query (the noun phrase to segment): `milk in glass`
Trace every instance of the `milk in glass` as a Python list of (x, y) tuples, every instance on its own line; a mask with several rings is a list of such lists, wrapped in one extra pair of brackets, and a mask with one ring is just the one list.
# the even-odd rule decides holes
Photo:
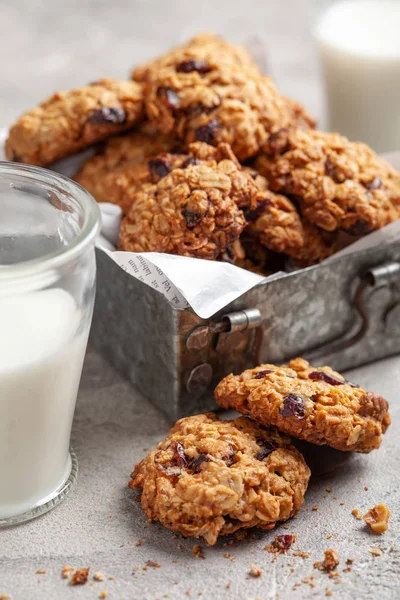
[(328, 109), (328, 129), (344, 134), (354, 141), (365, 141), (377, 152), (382, 152), (400, 149), (400, 0), (340, 0), (327, 8), (317, 22), (314, 33), (319, 47), (326, 86)]
[(71, 471), (69, 444), (71, 427), (88, 334), (88, 324), (81, 331), (81, 316), (71, 295), (61, 289), (50, 289), (14, 296), (0, 295), (0, 519), (17, 515), (52, 498), (56, 489), (65, 482)]

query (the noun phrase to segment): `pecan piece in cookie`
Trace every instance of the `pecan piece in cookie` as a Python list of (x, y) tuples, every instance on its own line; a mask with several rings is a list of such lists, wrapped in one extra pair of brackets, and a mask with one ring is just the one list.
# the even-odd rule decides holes
[(400, 175), (388, 164), (364, 144), (351, 142), (338, 134), (293, 128), (283, 129), (271, 136), (257, 159), (256, 164), (260, 172), (268, 178), (271, 189), (295, 198), (299, 202), (303, 215), (310, 221), (319, 227), (328, 231), (343, 230), (352, 235), (363, 235), (377, 229), (397, 219), (400, 206)]
[(363, 388), (349, 382), (329, 367), (314, 368), (305, 360), (298, 358), (290, 362), (288, 366), (262, 365), (256, 368), (245, 371), (239, 376), (230, 375), (221, 381), (215, 391), (215, 397), (218, 403), (225, 408), (234, 409), (267, 426), (274, 425), (284, 432), (312, 443), (322, 445), (326, 444), (339, 450), (367, 453), (379, 447), (384, 434), (391, 422), (387, 402), (379, 395), (366, 392)]
[(120, 132), (131, 129), (143, 115), (143, 99), (142, 86), (136, 82), (101, 79), (93, 84), (67, 92), (58, 92), (37, 107), (25, 113), (11, 128), (5, 147), (7, 159), (41, 166), (45, 166)]
[(148, 518), (160, 522), (167, 527), (188, 537), (203, 537), (209, 545), (215, 545), (218, 536), (231, 534), (241, 529), (256, 527), (267, 530), (273, 528), (277, 521), (285, 521), (298, 512), (302, 506), (310, 472), (301, 454), (291, 445), (289, 439), (272, 428), (263, 428), (244, 416), (232, 421), (221, 421), (214, 413), (184, 418), (178, 421), (163, 442), (134, 468), (128, 487), (142, 489), (141, 504)]
[(243, 213), (237, 204), (244, 203), (251, 206), (253, 196), (257, 191), (251, 178), (246, 175), (234, 161), (225, 158), (219, 161), (188, 160), (188, 157), (179, 157), (169, 173), (153, 185), (146, 184), (136, 193), (133, 205), (122, 223), (119, 249), (136, 252), (155, 251), (214, 260), (238, 239), (246, 224)]
[(75, 176), (75, 180), (90, 192), (98, 202), (110, 202), (120, 206), (124, 214), (128, 211), (134, 199), (135, 193), (145, 183), (155, 182), (167, 174), (170, 169), (167, 161), (159, 157), (157, 162), (152, 159), (161, 153), (169, 152), (177, 145), (172, 137), (157, 133), (153, 128), (146, 124), (140, 130), (110, 139), (100, 152), (86, 161)]
[(270, 78), (262, 75), (246, 51), (231, 45), (216, 36), (206, 35), (196, 37), (183, 46), (176, 48), (134, 72), (134, 78), (145, 82), (145, 102), (147, 115), (157, 128), (166, 133), (173, 131), (187, 143), (200, 141), (215, 145), (221, 142), (229, 143), (238, 159), (243, 160), (255, 154), (271, 133), (281, 128), (306, 122), (312, 127), (313, 122), (299, 105), (281, 96)]

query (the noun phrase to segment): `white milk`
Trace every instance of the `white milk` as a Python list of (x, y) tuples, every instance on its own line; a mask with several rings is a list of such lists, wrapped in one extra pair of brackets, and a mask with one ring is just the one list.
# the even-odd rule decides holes
[(73, 298), (66, 292), (60, 289), (52, 289), (16, 297), (0, 296), (0, 519), (18, 515), (49, 498), (60, 485), (64, 483), (70, 474), (69, 440), (75, 404), (87, 339), (87, 332), (76, 335), (80, 318)]
[(366, 142), (378, 152), (391, 151), (400, 149), (400, 0), (343, 0), (329, 7), (322, 15), (315, 29), (315, 34), (320, 50), (327, 91), (329, 129), (344, 134), (354, 141), (358, 140)]

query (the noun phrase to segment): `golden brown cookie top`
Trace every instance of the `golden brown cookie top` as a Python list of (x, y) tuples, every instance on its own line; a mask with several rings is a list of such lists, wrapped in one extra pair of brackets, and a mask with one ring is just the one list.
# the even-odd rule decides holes
[(279, 94), (270, 78), (261, 75), (247, 52), (212, 36), (202, 36), (190, 41), (185, 45), (175, 49), (137, 71), (134, 76), (144, 82), (146, 111), (149, 118), (157, 128), (166, 133), (173, 131), (187, 143), (200, 141), (216, 145), (221, 142), (229, 143), (237, 157), (242, 160), (254, 155), (272, 132), (295, 123), (308, 121), (309, 117), (297, 103), (286, 99)]
[(132, 72), (132, 79), (144, 83), (153, 77), (153, 72), (166, 67), (176, 67), (178, 64), (178, 72), (188, 73), (196, 71), (203, 72), (207, 71), (210, 65), (214, 65), (216, 61), (232, 68), (242, 68), (257, 76), (260, 75), (259, 69), (245, 47), (231, 44), (226, 41), (222, 38), (212, 33), (204, 33), (195, 36), (183, 45), (174, 48), (161, 56), (135, 68)]
[(145, 185), (137, 192), (131, 209), (121, 224), (120, 249), (136, 252), (156, 251), (214, 260), (238, 239), (246, 223), (240, 206), (252, 206), (257, 189), (252, 180), (240, 167), (236, 161), (223, 157), (229, 156), (230, 151), (224, 144), (216, 150), (216, 160), (200, 160), (195, 155), (195, 146), (191, 155), (176, 160), (170, 155), (161, 155), (153, 159), (158, 161), (160, 171), (165, 161), (167, 173), (154, 185)]
[(329, 231), (340, 229), (354, 235), (364, 234), (384, 226), (397, 218), (396, 206), (400, 206), (400, 176), (390, 165), (380, 158), (365, 144), (351, 142), (338, 134), (292, 128), (279, 130), (266, 143), (256, 162), (257, 167), (268, 179), (272, 189), (296, 198), (305, 217), (318, 226)]
[(133, 488), (142, 488), (141, 503), (149, 519), (161, 521), (164, 525), (187, 536), (202, 537), (211, 545), (215, 544), (219, 535), (227, 535), (239, 529), (257, 526), (266, 529), (271, 529), (278, 520), (285, 520), (299, 511), (302, 505), (310, 474), (302, 456), (290, 443), (289, 439), (275, 430), (261, 427), (249, 419), (242, 417), (232, 421), (222, 421), (212, 413), (180, 419), (173, 427), (164, 441), (135, 467), (129, 486)]
[(229, 375), (220, 382), (215, 391), (215, 397), (218, 403), (225, 408), (231, 408), (248, 415), (258, 422), (267, 426), (272, 425), (289, 434), (316, 444), (327, 444), (339, 450), (363, 452), (368, 452), (379, 447), (382, 437), (390, 423), (387, 401), (378, 394), (366, 392), (363, 388), (346, 380), (338, 373), (327, 367), (314, 368), (305, 360), (298, 358), (283, 366), (267, 364), (244, 371), (240, 376)]
[(132, 128), (143, 116), (143, 101), (142, 86), (136, 82), (107, 79), (100, 79), (92, 84), (66, 92), (58, 92), (37, 107), (25, 113), (11, 129), (6, 144), (6, 155), (9, 160), (44, 166), (118, 133)]

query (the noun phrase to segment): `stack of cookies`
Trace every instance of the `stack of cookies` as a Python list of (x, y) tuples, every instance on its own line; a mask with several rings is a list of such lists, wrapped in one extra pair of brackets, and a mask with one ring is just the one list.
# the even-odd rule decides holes
[(124, 213), (119, 244), (121, 250), (139, 252), (156, 251), (212, 260), (221, 260), (265, 274), (281, 269), (288, 260), (297, 267), (312, 265), (334, 253), (342, 245), (341, 232), (354, 236), (364, 235), (397, 219), (400, 211), (400, 175), (364, 144), (353, 143), (337, 134), (316, 131), (314, 121), (298, 103), (279, 94), (270, 77), (263, 76), (246, 50), (229, 44), (219, 37), (209, 34), (197, 36), (187, 43), (134, 70), (131, 81), (101, 80), (71, 92), (59, 93), (26, 114), (11, 128), (5, 151), (9, 159), (44, 166), (89, 146), (107, 140), (81, 168), (75, 179), (99, 201), (117, 203)]
[(222, 407), (236, 410), (245, 415), (232, 421), (221, 420), (213, 413), (184, 418), (177, 422), (163, 442), (135, 467), (129, 487), (141, 489), (141, 504), (149, 520), (160, 521), (163, 525), (188, 537), (203, 537), (209, 545), (214, 545), (219, 536), (254, 527), (267, 530), (297, 514), (302, 506), (310, 475), (310, 471), (302, 455), (292, 444), (288, 435), (319, 445), (328, 445), (338, 450), (367, 453), (379, 447), (390, 422), (387, 401), (378, 394), (367, 392), (328, 367), (315, 368), (299, 357), (284, 366), (265, 364), (236, 376), (231, 374), (221, 381), (215, 391), (215, 399)]

